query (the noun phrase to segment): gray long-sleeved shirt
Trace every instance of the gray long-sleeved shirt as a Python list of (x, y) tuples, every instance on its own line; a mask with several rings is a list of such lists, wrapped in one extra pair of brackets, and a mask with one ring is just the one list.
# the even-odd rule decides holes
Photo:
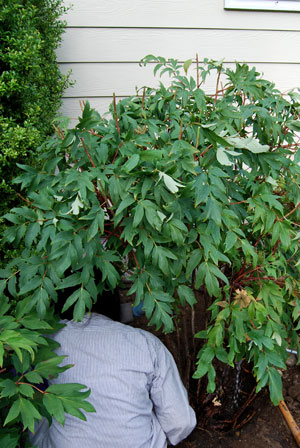
[(85, 384), (92, 391), (89, 400), (96, 409), (96, 413), (86, 413), (87, 421), (82, 421), (67, 414), (64, 427), (54, 420), (51, 426), (45, 420), (39, 425), (31, 442), (41, 448), (166, 448), (167, 438), (171, 444), (175, 445), (188, 436), (196, 424), (195, 414), (188, 402), (187, 394), (172, 356), (158, 338), (148, 332), (118, 323), (98, 314), (92, 314), (80, 322), (67, 322), (66, 326), (55, 335), (54, 339), (60, 343), (59, 355), (68, 354), (65, 364), (73, 363), (74, 367), (60, 374), (58, 379), (50, 383), (62, 383), (73, 382)]

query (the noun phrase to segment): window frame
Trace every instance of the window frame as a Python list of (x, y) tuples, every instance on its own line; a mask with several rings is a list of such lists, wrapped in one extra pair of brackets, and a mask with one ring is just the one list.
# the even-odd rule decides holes
[(245, 10), (277, 11), (284, 12), (300, 12), (300, 1), (298, 0), (238, 0), (224, 0), (224, 9)]

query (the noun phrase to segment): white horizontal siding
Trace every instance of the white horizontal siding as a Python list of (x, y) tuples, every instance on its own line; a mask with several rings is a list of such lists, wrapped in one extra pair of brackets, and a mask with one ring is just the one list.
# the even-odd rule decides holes
[[(227, 64), (236, 61), (249, 63), (264, 73), (265, 78), (273, 81), (280, 90), (287, 91), (300, 85), (300, 14), (294, 13), (247, 11), (226, 11), (222, 0), (76, 0), (73, 7), (66, 16), (68, 26), (64, 35), (62, 45), (57, 54), (63, 73), (72, 70), (72, 77), (77, 83), (66, 91), (62, 113), (75, 118), (80, 114), (78, 99), (89, 99), (92, 105), (103, 113), (108, 107), (113, 92), (121, 97), (135, 94), (136, 87), (149, 86), (157, 86), (159, 79), (153, 77), (153, 65), (139, 68), (138, 61), (149, 53), (183, 61), (190, 58), (194, 58), (197, 52), (200, 61), (206, 58), (218, 60), (224, 59)], [(215, 88), (215, 80), (212, 76), (206, 86), (207, 93), (213, 93)]]
[[(61, 115), (69, 117), (71, 121), (70, 124), (72, 126), (78, 121), (78, 117), (82, 115), (80, 102), (78, 98), (66, 98), (64, 101), (60, 111)], [(102, 98), (96, 97), (98, 98), (85, 98), (90, 102), (91, 107), (95, 109), (102, 115), (108, 112), (112, 99), (111, 97)], [(123, 98), (115, 97), (117, 102)]]
[[(142, 68), (136, 63), (131, 64), (127, 63), (119, 64), (115, 63), (109, 64), (97, 63), (93, 64), (87, 63), (82, 63), (78, 64), (63, 64), (61, 67), (62, 72), (66, 73), (72, 67), (72, 77), (76, 80), (76, 84), (72, 87), (68, 89), (65, 96), (71, 98), (105, 97), (110, 96), (114, 93), (118, 96), (125, 96), (134, 95), (136, 91), (136, 87), (141, 88), (146, 85), (154, 87), (158, 85), (160, 78), (153, 75), (153, 64)], [(286, 64), (268, 64), (262, 63), (255, 65), (257, 70), (264, 73), (264, 78), (274, 82), (279, 89), (283, 91), (287, 91), (294, 87), (300, 86), (300, 65)], [(215, 90), (215, 84), (216, 78), (212, 76), (206, 80), (205, 89), (207, 93), (213, 93)], [(164, 74), (163, 81), (168, 83), (168, 76)], [(228, 66), (234, 67), (234, 64), (225, 64)], [(193, 70), (190, 69), (189, 73), (193, 75)]]
[(289, 31), (268, 31), (232, 30), (152, 29), (94, 29), (77, 29), (72, 28), (67, 30), (62, 46), (57, 53), (59, 61), (70, 62), (123, 62), (138, 61), (150, 53), (156, 55), (183, 60), (193, 57), (198, 53), (199, 59), (209, 58), (219, 60), (223, 58), (227, 61), (270, 62), (298, 63), (300, 51), (294, 49), (300, 50), (300, 33)]
[[(67, 15), (68, 26), (105, 27), (130, 27), (195, 28), (260, 29), (291, 30), (299, 30), (300, 15), (296, 13), (262, 12), (252, 11), (232, 11), (224, 10), (224, 0), (130, 0), (76, 0)], [(73, 2), (66, 0), (66, 5)]]

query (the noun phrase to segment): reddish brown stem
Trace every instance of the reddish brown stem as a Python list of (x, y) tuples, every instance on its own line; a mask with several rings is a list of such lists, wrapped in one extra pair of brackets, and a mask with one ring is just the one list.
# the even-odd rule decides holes
[(79, 100), (79, 102), (81, 111), (82, 113), (85, 107), (85, 101), (83, 100)]
[(244, 269), (242, 272), (238, 273), (238, 277), (236, 277), (235, 281), (234, 279), (234, 283), (236, 283), (241, 279), (245, 278), (245, 276), (253, 272), (259, 272), (257, 271), (261, 268), (259, 266), (257, 267), (253, 269), (247, 270), (249, 271), (244, 272)]
[[(216, 103), (219, 91), (218, 88), (219, 90), (219, 84), (221, 72), (221, 67), (218, 71), (217, 83), (216, 86), (215, 101), (214, 101), (216, 105)], [(223, 89), (222, 90), (223, 92)]]
[(254, 245), (254, 247), (257, 247), (258, 244), (262, 238), (262, 236), (260, 236)]
[(287, 218), (289, 216), (293, 213), (300, 207), (300, 202), (298, 205), (283, 217), (282, 218), (278, 220), (280, 222)]
[(87, 132), (90, 134), (96, 136), (100, 138), (104, 138), (102, 137), (104, 136), (97, 133), (92, 129)]
[(214, 146), (211, 144), (198, 156), (201, 157), (212, 147)]
[(242, 201), (231, 203), (228, 204), (230, 205), (235, 205), (243, 203), (246, 203), (247, 201), (248, 200), (244, 200)]
[(103, 231), (110, 236), (115, 236), (119, 238), (121, 237), (121, 234), (117, 234), (113, 232), (106, 230)]
[(37, 390), (39, 392), (43, 394), (47, 394), (48, 393), (40, 389), (34, 385), (29, 383), (23, 382), (18, 382), (17, 384), (29, 385), (30, 386)]
[[(100, 179), (98, 179), (102, 192), (100, 193), (96, 183), (94, 183), (94, 186), (96, 194), (100, 202), (104, 199), (107, 206), (113, 215), (114, 214), (113, 210), (110, 209), (110, 206), (108, 202), (107, 201), (107, 197), (105, 191), (105, 190)], [(81, 136), (80, 140), (86, 153), (93, 168), (96, 168), (96, 166), (86, 146), (83, 138)]]
[(61, 129), (56, 126), (53, 124), (53, 127), (58, 135), (61, 139), (62, 140), (64, 140), (65, 137)]
[(113, 159), (111, 163), (113, 164), (118, 154), (119, 150), (122, 145), (122, 142), (118, 147), (114, 155)]
[(182, 131), (183, 123), (183, 119), (182, 119), (180, 124), (179, 135), (179, 140), (181, 140), (182, 136)]
[(138, 261), (136, 256), (134, 252), (134, 250), (132, 250), (131, 253), (132, 254), (135, 261), (136, 265), (140, 271), (140, 269), (141, 269)]
[(83, 138), (81, 137), (80, 136), (80, 140), (87, 155), (90, 161), (92, 166), (95, 168), (96, 168), (96, 166), (91, 157), (86, 146)]
[(142, 103), (142, 109), (144, 109), (145, 94), (146, 88), (146, 87), (143, 88)]
[(276, 243), (272, 252), (272, 256), (273, 255), (276, 253), (277, 249), (280, 244), (280, 240), (279, 239)]
[(32, 205), (32, 204), (28, 199), (24, 198), (21, 194), (17, 193), (17, 197), (18, 196), (24, 201), (30, 205)]

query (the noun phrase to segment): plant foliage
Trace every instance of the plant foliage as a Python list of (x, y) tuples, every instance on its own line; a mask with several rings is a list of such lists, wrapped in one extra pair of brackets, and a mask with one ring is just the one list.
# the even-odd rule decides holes
[(63, 326), (48, 313), (46, 320), (41, 320), (35, 311), (28, 314), (28, 303), (20, 302), (16, 307), (15, 312), (11, 313), (8, 299), (2, 299), (0, 307), (0, 323), (1, 327), (0, 340), (0, 420), (1, 424), (0, 437), (0, 446), (12, 448), (30, 446), (26, 429), (34, 433), (34, 424), (45, 416), (51, 424), (52, 416), (63, 425), (65, 420), (65, 411), (82, 419), (86, 418), (79, 408), (91, 413), (95, 410), (85, 399), (90, 395), (90, 390), (82, 391), (86, 387), (80, 384), (64, 384), (48, 385), (47, 380), (57, 378), (58, 374), (73, 366), (70, 365), (59, 366), (65, 356), (57, 356), (54, 351), (58, 346), (49, 336)]
[(58, 18), (65, 10), (61, 0), (11, 0), (1, 5), (0, 18), (0, 132), (1, 136), (0, 147), (0, 170), (1, 182), (0, 187), (1, 209), (1, 215), (16, 204), (16, 197), (11, 182), (12, 178), (16, 176), (16, 162), (21, 162), (35, 154), (36, 149), (53, 130), (52, 121), (60, 105), (62, 94), (68, 83), (67, 78), (60, 73), (56, 60), (55, 50), (59, 46), (65, 23)]
[[(297, 137), (300, 94), (294, 91), (285, 97), (271, 83), (245, 64), (237, 64), (233, 70), (211, 60), (196, 68), (196, 79), (187, 75), (191, 61), (185, 63), (148, 56), (143, 62), (156, 61), (155, 72), (170, 73), (170, 83), (156, 88), (145, 88), (137, 95), (111, 105), (112, 118), (102, 117), (87, 104), (76, 128), (62, 131), (47, 143), (41, 155), (44, 164), (41, 170), (22, 165), (23, 174), (15, 180), (26, 193), (26, 205), (14, 209), (5, 216), (13, 225), (6, 231), (5, 240), (12, 245), (24, 242), (26, 248), (21, 257), (14, 260), (3, 274), (2, 294), (26, 302), (28, 309), (44, 318), (51, 302), (57, 300), (57, 290), (64, 290), (66, 297), (64, 309), (74, 307), (74, 318), (80, 320), (103, 290), (117, 288), (123, 273), (133, 282), (129, 293), (136, 295), (135, 305), (142, 303), (150, 324), (171, 333), (179, 306), (193, 306), (196, 302), (195, 291), (205, 291), (211, 298), (211, 319), (206, 329), (195, 336), (204, 340), (194, 377), (208, 376), (208, 390), (213, 393), (215, 386), (215, 358), (230, 365), (244, 358), (252, 362), (258, 390), (268, 384), (272, 401), (277, 405), (282, 396), (281, 378), (278, 369), (285, 368), (287, 342), (299, 350), (299, 261), (298, 257), (300, 202), (299, 168), (300, 154)], [(207, 76), (216, 76), (216, 92), (209, 94), (204, 90)]]

